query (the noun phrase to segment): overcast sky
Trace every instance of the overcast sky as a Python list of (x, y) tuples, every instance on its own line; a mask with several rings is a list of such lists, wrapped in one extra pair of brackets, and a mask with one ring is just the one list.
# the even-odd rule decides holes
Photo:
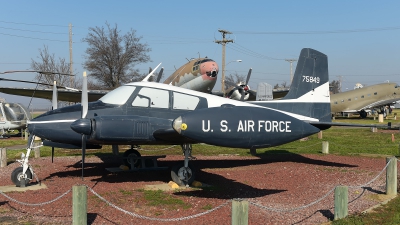
[[(50, 52), (69, 61), (69, 47), (68, 24), (73, 24), (73, 52), (74, 72), (80, 76), (83, 71), (82, 65), (87, 44), (81, 41), (87, 35), (89, 27), (102, 26), (107, 22), (113, 25), (117, 24), (122, 34), (132, 29), (136, 30), (138, 36), (142, 36), (142, 43), (147, 43), (152, 50), (149, 54), (153, 62), (139, 65), (135, 67), (144, 72), (162, 62), (165, 78), (191, 58), (206, 56), (215, 60), (221, 67), (222, 55), (222, 47), (213, 41), (223, 39), (217, 29), (227, 30), (233, 33), (227, 37), (235, 42), (227, 44), (226, 52), (227, 74), (232, 73), (247, 74), (248, 68), (254, 68), (249, 86), (256, 88), (258, 82), (266, 82), (273, 85), (285, 82), (290, 83), (290, 64), (283, 59), (297, 58), (302, 48), (313, 48), (324, 53), (328, 56), (330, 80), (337, 80), (342, 76), (342, 91), (353, 88), (356, 83), (368, 85), (390, 81), (399, 82), (400, 49), (399, 45), (400, 35), (400, 1), (234, 1), (100, 1), (1, 1), (2, 15), (0, 19), (0, 72), (11, 70), (29, 70), (31, 59), (36, 59), (41, 48), (46, 45)], [(7, 95), (0, 93), (9, 102), (20, 102), (27, 105), (31, 98)], [(1, 77), (14, 79), (33, 80), (34, 74), (20, 73)], [(9, 82), (0, 82), (1, 87), (33, 87), (35, 86)], [(33, 100), (33, 107), (38, 108), (50, 106), (50, 102), (45, 100)], [(215, 90), (221, 90), (219, 78)], [(231, 62), (240, 58), (242, 62)]]

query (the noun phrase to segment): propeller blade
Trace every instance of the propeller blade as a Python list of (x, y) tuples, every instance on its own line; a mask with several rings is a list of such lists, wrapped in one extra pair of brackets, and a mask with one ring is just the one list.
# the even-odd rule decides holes
[(51, 157), (52, 161), (53, 164), (54, 154), (54, 147), (52, 147)]
[(156, 81), (158, 84), (162, 76), (164, 68), (162, 67), (160, 71), (156, 80)]
[(88, 99), (87, 82), (87, 76), (86, 72), (87, 71), (83, 72), (83, 76), (82, 91), (82, 97), (81, 101), (82, 111), (82, 118), (86, 118), (86, 117), (88, 110)]
[(57, 108), (57, 100), (58, 102), (57, 97), (57, 93), (58, 95), (57, 90), (56, 81), (54, 81), (53, 89), (52, 102), (52, 110), (58, 109)]
[(83, 134), (82, 137), (82, 175), (81, 177), (83, 181), (84, 173), (84, 164), (85, 160), (86, 146), (86, 135)]
[(252, 72), (252, 68), (250, 68), (248, 73), (245, 85), (248, 85), (249, 80)]

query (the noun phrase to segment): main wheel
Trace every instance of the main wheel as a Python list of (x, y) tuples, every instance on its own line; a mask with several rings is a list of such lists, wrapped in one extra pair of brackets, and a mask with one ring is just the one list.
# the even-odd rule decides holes
[(32, 174), (30, 170), (28, 168), (25, 174), (26, 175), (25, 177), (22, 173), (23, 171), (23, 167), (19, 167), (15, 169), (14, 170), (11, 175), (11, 179), (14, 184), (18, 187), (20, 187), (21, 183), (21, 181), (22, 179), (24, 183), (25, 181), (25, 187), (32, 179)]
[(193, 182), (195, 178), (195, 174), (194, 167), (189, 164), (187, 168), (184, 167), (184, 163), (182, 162), (177, 164), (171, 169), (171, 177), (174, 182), (180, 186), (184, 186), (189, 185)]
[(366, 118), (367, 116), (367, 112), (365, 110), (361, 110), (359, 114), (361, 118)]
[[(141, 157), (141, 155), (137, 150), (133, 149), (128, 149), (130, 150), (125, 151), (123, 155), (124, 159), (123, 160), (123, 164), (131, 168), (137, 167), (140, 165), (141, 161), (141, 160), (137, 158)], [(133, 163), (133, 167), (132, 166), (132, 161)]]

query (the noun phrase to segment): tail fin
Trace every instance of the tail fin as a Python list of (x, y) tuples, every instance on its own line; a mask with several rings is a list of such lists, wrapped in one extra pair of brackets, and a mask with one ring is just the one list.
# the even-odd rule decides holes
[(276, 100), (267, 102), (253, 102), (253, 103), (267, 107), (274, 108), (279, 110), (297, 114), (315, 120), (322, 122), (331, 122), (331, 111), (330, 102), (329, 85), (328, 64), (326, 55), (310, 48), (306, 48), (301, 51), (293, 79), (290, 89), (287, 95), (280, 100)]
[(290, 89), (287, 95), (283, 99), (298, 99), (310, 92), (314, 92), (316, 88), (317, 88), (323, 85), (328, 84), (328, 93), (324, 93), (329, 95), (329, 84), (328, 65), (327, 56), (324, 54), (313, 49), (308, 48), (304, 48), (301, 52), (298, 61), (297, 65)]

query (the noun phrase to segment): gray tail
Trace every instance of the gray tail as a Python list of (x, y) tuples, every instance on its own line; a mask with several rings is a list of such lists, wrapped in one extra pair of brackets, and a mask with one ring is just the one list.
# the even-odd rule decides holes
[(307, 93), (328, 82), (329, 83), (328, 65), (327, 56), (320, 52), (310, 48), (304, 48), (301, 52), (298, 61), (297, 65), (289, 91), (287, 95), (283, 99), (295, 99), (299, 98)]
[(303, 48), (300, 54), (295, 72), (289, 92), (286, 96), (279, 100), (260, 102), (253, 102), (257, 104), (300, 115), (312, 118), (317, 119), (321, 122), (330, 122), (331, 120), (330, 98), (329, 89), (329, 84), (328, 63), (326, 55), (313, 49), (307, 48)]

